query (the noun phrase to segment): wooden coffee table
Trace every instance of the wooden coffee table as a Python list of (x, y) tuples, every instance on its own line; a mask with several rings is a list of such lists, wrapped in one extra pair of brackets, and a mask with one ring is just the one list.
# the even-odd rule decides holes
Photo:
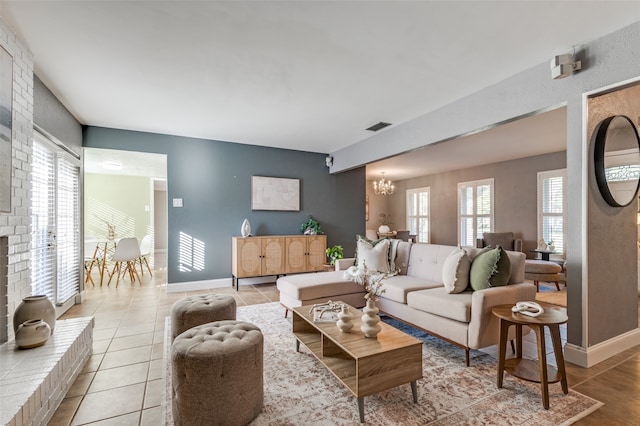
[(350, 306), (350, 310), (355, 313), (354, 326), (349, 333), (342, 333), (334, 323), (314, 323), (310, 305), (293, 309), (292, 329), (296, 339), (296, 351), (299, 351), (300, 343), (304, 344), (311, 352), (358, 400), (360, 422), (364, 422), (364, 397), (410, 382), (414, 402), (417, 403), (417, 390), (416, 381), (422, 378), (422, 341), (381, 322), (382, 329), (376, 338), (365, 338), (360, 328), (361, 320), (357, 310)]

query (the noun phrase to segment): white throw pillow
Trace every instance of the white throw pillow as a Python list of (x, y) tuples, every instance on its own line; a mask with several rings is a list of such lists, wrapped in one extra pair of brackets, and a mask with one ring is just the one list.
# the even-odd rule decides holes
[(442, 277), (445, 289), (449, 293), (460, 293), (466, 290), (469, 284), (469, 276), (471, 265), (471, 261), (466, 251), (462, 248), (458, 248), (451, 253), (445, 260), (443, 264)]
[(357, 254), (358, 268), (363, 268), (363, 261), (369, 270), (385, 273), (390, 273), (389, 258), (389, 251), (390, 243), (387, 239), (375, 242), (375, 244), (368, 240), (364, 239), (358, 239), (357, 244)]

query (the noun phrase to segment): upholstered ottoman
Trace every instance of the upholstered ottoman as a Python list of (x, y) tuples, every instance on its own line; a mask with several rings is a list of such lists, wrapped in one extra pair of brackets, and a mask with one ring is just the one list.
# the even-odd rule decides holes
[(257, 416), (263, 405), (263, 335), (258, 327), (246, 322), (226, 320), (200, 325), (183, 332), (174, 339), (171, 351), (172, 403), (174, 425), (245, 425)]
[(533, 280), (538, 291), (539, 289), (539, 281), (554, 282), (558, 291), (560, 290), (559, 284), (561, 268), (559, 264), (553, 262), (533, 259), (527, 259), (525, 262), (525, 279)]
[(177, 302), (172, 306), (171, 319), (172, 338), (195, 326), (216, 321), (225, 320), (236, 320), (236, 300), (230, 295), (207, 294), (187, 297)]

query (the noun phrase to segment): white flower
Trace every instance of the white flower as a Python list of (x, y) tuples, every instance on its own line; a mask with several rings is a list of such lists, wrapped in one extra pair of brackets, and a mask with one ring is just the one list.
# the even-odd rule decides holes
[(390, 275), (382, 273), (376, 271), (372, 271), (367, 267), (365, 262), (363, 261), (361, 269), (353, 265), (347, 269), (344, 274), (344, 278), (355, 282), (364, 287), (366, 292), (365, 299), (370, 300), (377, 301), (380, 295), (386, 291), (383, 287), (383, 280)]

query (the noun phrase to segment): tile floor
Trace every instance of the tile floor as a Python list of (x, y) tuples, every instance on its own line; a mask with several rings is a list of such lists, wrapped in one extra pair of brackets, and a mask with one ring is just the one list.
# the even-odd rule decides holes
[[(240, 306), (278, 301), (278, 293), (274, 284), (242, 285), (238, 291), (228, 288), (166, 294), (166, 269), (155, 269), (153, 277), (145, 273), (140, 284), (131, 285), (128, 279), (118, 285), (89, 287), (86, 292), (86, 301), (67, 312), (63, 318), (95, 316), (93, 352), (92, 356), (66, 396), (49, 425), (161, 425), (162, 359), (164, 319), (169, 313), (173, 303), (189, 295), (213, 292), (232, 295)], [(600, 400), (612, 394), (602, 373), (629, 374), (629, 370), (636, 371), (634, 377), (640, 378), (640, 345), (589, 369), (567, 365), (569, 386)], [(640, 424), (640, 423), (624, 423), (635, 414), (639, 415), (640, 385), (630, 385), (636, 393), (617, 402), (613, 410), (606, 406), (579, 423), (584, 425), (603, 424), (603, 419), (620, 417), (620, 424)], [(537, 358), (535, 335), (531, 333), (523, 339), (524, 357)], [(493, 346), (485, 351), (497, 357), (497, 349)], [(549, 340), (549, 363), (555, 363)], [(561, 328), (563, 344), (566, 338), (566, 327)], [(617, 414), (616, 410), (633, 415)]]

